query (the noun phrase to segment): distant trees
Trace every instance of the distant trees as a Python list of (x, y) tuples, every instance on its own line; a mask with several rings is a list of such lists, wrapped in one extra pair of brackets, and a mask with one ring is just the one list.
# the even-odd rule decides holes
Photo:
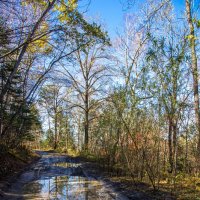
[[(43, 107), (43, 115), (46, 120), (47, 120), (48, 124), (48, 129), (46, 129), (46, 139), (47, 145), (55, 149), (60, 148), (69, 148), (68, 143), (71, 137), (70, 132), (71, 132), (70, 127), (69, 112), (66, 100), (67, 100), (66, 88), (65, 88), (59, 83), (53, 82), (55, 83), (49, 83), (44, 86), (41, 90), (40, 92), (39, 103), (41, 107), (42, 109)], [(47, 115), (44, 114), (45, 112)]]
[[(40, 103), (44, 105), (47, 111), (48, 117), (49, 118), (51, 117), (53, 119), (54, 123), (54, 149), (58, 148), (57, 147), (58, 139), (58, 117), (60, 113), (61, 111), (62, 113), (61, 106), (63, 101), (63, 97), (61, 95), (61, 86), (57, 85), (53, 84), (55, 85), (47, 85), (44, 87), (43, 88), (40, 93)], [(48, 118), (49, 122), (49, 129), (47, 130), (51, 131), (51, 129), (50, 125), (52, 122)]]

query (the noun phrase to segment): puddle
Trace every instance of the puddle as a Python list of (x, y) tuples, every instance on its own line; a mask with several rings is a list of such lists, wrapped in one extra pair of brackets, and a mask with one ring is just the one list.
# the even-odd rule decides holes
[(45, 153), (41, 152), (42, 158), (36, 163), (30, 167), (30, 169), (25, 172), (12, 184), (10, 188), (6, 193), (5, 200), (11, 199), (40, 200), (93, 200), (100, 199), (104, 200), (119, 199), (118, 193), (113, 192), (111, 188), (105, 186), (102, 181), (99, 181), (90, 177), (85, 177), (82, 168), (81, 163), (73, 162), (73, 159), (71, 160), (66, 159), (66, 156), (61, 156), (55, 153)]
[(60, 167), (68, 168), (81, 166), (81, 164), (80, 163), (76, 163), (64, 162), (57, 162), (59, 163), (54, 163), (53, 166)]
[(94, 180), (89, 178), (78, 176), (57, 176), (49, 178), (45, 178), (31, 182), (23, 187), (23, 195), (24, 199), (29, 199), (33, 200), (34, 199), (38, 200), (45, 199), (55, 199), (64, 200), (68, 199), (73, 200), (91, 200), (100, 199), (109, 200), (113, 199), (109, 193), (107, 193), (105, 188), (100, 181)]
[(80, 163), (66, 162), (50, 162), (48, 167), (44, 167), (44, 169), (36, 172), (38, 172), (37, 180), (28, 183), (23, 187), (22, 191), (23, 195), (23, 199), (28, 200), (42, 200), (47, 199), (66, 200), (93, 200), (98, 199), (109, 200), (113, 199), (106, 189), (103, 185), (101, 181), (98, 181), (94, 179), (85, 177), (82, 170)]

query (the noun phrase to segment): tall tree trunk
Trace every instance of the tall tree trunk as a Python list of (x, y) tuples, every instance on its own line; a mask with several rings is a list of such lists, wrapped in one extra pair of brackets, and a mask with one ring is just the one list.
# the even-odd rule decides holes
[(89, 80), (88, 76), (89, 78), (89, 73), (87, 69), (86, 77), (85, 82), (86, 80), (86, 84), (85, 99), (85, 142), (84, 146), (86, 147), (84, 147), (86, 151), (88, 150), (88, 146), (89, 138), (88, 133), (89, 135), (89, 86), (88, 82)]
[(82, 149), (81, 148), (80, 134), (81, 130), (81, 126), (80, 117), (78, 119), (78, 150)]
[[(1, 138), (3, 127), (2, 128), (3, 124), (3, 98), (1, 102), (0, 100), (0, 138)], [(3, 87), (3, 78), (1, 78), (1, 90)], [(3, 77), (4, 73), (3, 75), (3, 70), (1, 67), (1, 77)]]
[(188, 130), (186, 130), (185, 141), (185, 153), (184, 166), (184, 170), (187, 174), (189, 171), (187, 170), (188, 162)]
[(171, 172), (172, 174), (173, 168), (173, 144), (171, 143), (173, 143), (172, 139), (173, 141), (172, 136), (172, 130), (173, 132), (172, 127), (173, 124), (171, 119), (169, 119), (169, 125), (168, 136), (168, 140), (169, 154), (169, 159), (170, 169), (168, 170), (170, 174)]
[(198, 83), (198, 75), (197, 58), (196, 51), (195, 36), (194, 25), (192, 20), (191, 7), (191, 0), (186, 0), (186, 10), (188, 23), (190, 31), (190, 45), (192, 62), (191, 69), (192, 67), (193, 82), (194, 102), (195, 114), (195, 118), (197, 130), (198, 137), (197, 150), (197, 159), (200, 160), (200, 122), (199, 102), (199, 98)]
[(177, 150), (177, 122), (173, 122), (173, 127), (172, 125), (173, 131), (173, 172), (176, 177), (176, 167), (177, 161), (176, 163), (177, 158), (176, 160)]
[(167, 146), (167, 140), (164, 140), (164, 152), (163, 165), (163, 169), (165, 173), (166, 171), (166, 159), (167, 155), (166, 157), (167, 150), (166, 152)]
[(54, 144), (54, 149), (58, 148), (57, 147), (57, 136), (58, 138), (57, 133), (57, 110), (55, 113), (55, 136), (54, 141), (55, 139)]
[(85, 111), (85, 145), (84, 143), (86, 152), (88, 149), (89, 135), (88, 137), (89, 127), (89, 112), (87, 111)]

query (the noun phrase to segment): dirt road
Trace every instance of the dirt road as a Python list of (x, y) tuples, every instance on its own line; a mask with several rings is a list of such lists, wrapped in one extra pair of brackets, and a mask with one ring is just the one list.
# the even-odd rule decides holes
[(13, 199), (38, 200), (53, 199), (64, 200), (89, 200), (102, 199), (106, 200), (117, 199), (127, 199), (127, 198), (116, 192), (104, 182), (90, 177), (85, 171), (83, 167), (81, 162), (76, 161), (67, 156), (61, 155), (57, 153), (40, 151), (41, 159), (30, 167), (27, 171), (23, 172), (19, 177), (10, 187), (5, 193), (3, 199), (9, 200)]

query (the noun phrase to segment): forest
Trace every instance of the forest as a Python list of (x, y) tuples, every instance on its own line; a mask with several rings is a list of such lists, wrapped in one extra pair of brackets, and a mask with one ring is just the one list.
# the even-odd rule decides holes
[[(88, 11), (91, 3), (99, 0), (0, 0), (0, 172), (0, 176), (6, 176), (21, 165), (16, 162), (27, 163), (32, 162), (33, 157), (37, 157), (35, 150), (52, 151), (80, 158), (96, 164), (100, 170), (106, 173), (109, 180), (126, 184), (130, 191), (142, 191), (153, 196), (149, 199), (200, 199), (200, 91), (199, 87), (200, 53), (200, 0), (186, 0), (182, 1), (174, 0), (116, 0), (121, 6), (123, 13), (123, 24), (119, 22), (114, 35), (110, 34), (106, 22), (99, 16), (90, 16)], [(102, 1), (102, 7), (107, 7), (106, 3)], [(114, 0), (107, 0), (112, 2), (115, 10)]]

